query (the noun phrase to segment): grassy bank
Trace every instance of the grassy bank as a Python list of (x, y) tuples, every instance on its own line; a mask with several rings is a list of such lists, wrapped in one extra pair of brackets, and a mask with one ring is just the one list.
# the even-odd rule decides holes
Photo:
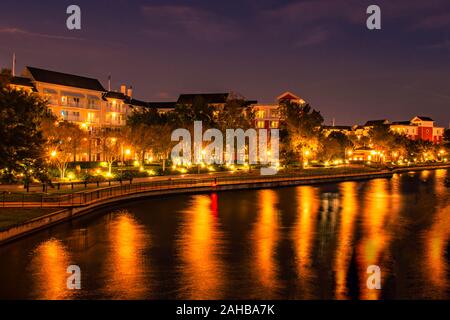
[(12, 226), (17, 225), (29, 220), (51, 213), (60, 210), (53, 208), (0, 208), (0, 231), (8, 229)]

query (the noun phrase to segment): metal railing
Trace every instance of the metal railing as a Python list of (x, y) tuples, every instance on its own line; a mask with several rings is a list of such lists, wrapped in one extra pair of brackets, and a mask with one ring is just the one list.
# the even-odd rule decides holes
[(265, 176), (255, 175), (244, 176), (238, 175), (234, 176), (202, 178), (182, 178), (154, 181), (135, 183), (123, 184), (91, 190), (86, 190), (65, 194), (58, 194), (48, 195), (36, 193), (14, 193), (5, 191), (1, 192), (0, 207), (38, 207), (42, 208), (57, 207), (76, 207), (89, 205), (101, 201), (120, 197), (125, 195), (136, 194), (144, 192), (152, 192), (159, 193), (162, 191), (189, 190), (193, 191), (202, 189), (209, 190), (220, 189), (221, 186), (231, 185), (248, 184), (256, 185), (260, 184), (277, 182), (282, 183), (297, 181), (325, 180), (336, 179), (352, 176), (355, 177), (361, 176), (368, 177), (390, 173), (387, 171), (377, 171), (369, 172), (351, 172), (340, 174), (320, 175), (316, 176), (301, 174), (280, 174), (272, 176)]

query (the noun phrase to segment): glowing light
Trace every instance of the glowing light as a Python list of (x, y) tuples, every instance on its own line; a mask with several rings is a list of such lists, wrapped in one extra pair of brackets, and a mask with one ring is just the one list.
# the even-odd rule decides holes
[(55, 158), (57, 156), (57, 152), (54, 150), (53, 150), (50, 155), (51, 155), (52, 158)]
[(126, 149), (125, 152), (126, 155), (130, 155), (131, 154), (131, 150), (130, 149)]

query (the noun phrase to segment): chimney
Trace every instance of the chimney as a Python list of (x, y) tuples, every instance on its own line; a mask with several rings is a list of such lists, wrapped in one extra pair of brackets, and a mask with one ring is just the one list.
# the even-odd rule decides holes
[(125, 95), (126, 95), (126, 85), (124, 84), (123, 83), (120, 87), (120, 92)]
[(127, 96), (131, 98), (132, 97), (133, 89), (131, 85), (127, 90)]

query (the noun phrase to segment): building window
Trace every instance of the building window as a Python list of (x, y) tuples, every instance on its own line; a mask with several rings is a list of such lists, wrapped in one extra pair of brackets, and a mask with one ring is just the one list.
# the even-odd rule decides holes
[(277, 121), (271, 121), (270, 126), (272, 128), (278, 128), (279, 126), (279, 122)]
[(265, 122), (263, 121), (257, 121), (257, 128), (265, 128)]
[(275, 109), (273, 110), (271, 110), (271, 117), (275, 118), (279, 118), (280, 115), (279, 110)]
[(265, 112), (264, 110), (260, 110), (256, 112), (256, 118), (261, 119), (263, 119), (265, 116)]

